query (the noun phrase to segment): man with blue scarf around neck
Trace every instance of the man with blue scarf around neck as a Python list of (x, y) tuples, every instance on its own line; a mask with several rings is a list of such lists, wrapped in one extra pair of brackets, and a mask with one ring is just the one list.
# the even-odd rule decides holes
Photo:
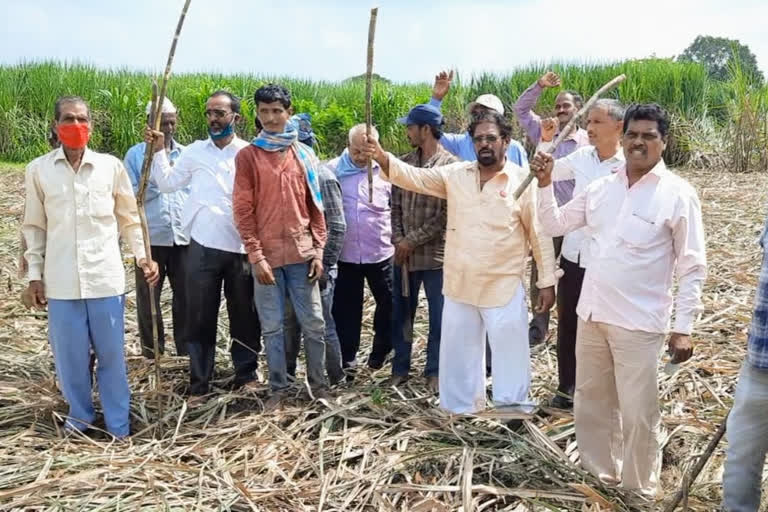
[(236, 173), (233, 195), (233, 208), (235, 223), (242, 237), (254, 275), (254, 301), (262, 323), (272, 395), (265, 404), (265, 410), (272, 410), (280, 405), (289, 386), (287, 367), (284, 323), (286, 298), (290, 300), (302, 330), (307, 362), (307, 380), (316, 399), (328, 396), (325, 375), (325, 326), (318, 282), (324, 271), (322, 263), (326, 232), (318, 174), (319, 162), (310, 147), (298, 142), (298, 130), (288, 122), (291, 115), (291, 94), (281, 85), (269, 84), (258, 89), (253, 96), (262, 130), (250, 145), (240, 151), (235, 159)]
[(186, 273), (188, 322), (185, 334), (190, 360), (190, 406), (201, 405), (209, 392), (215, 364), (215, 352), (222, 283), (226, 298), (231, 340), (230, 352), (235, 370), (234, 385), (256, 383), (257, 356), (260, 350), (260, 325), (252, 302), (253, 284), (242, 241), (233, 221), (232, 194), (235, 171), (235, 154), (249, 144), (235, 135), (234, 126), (240, 118), (240, 99), (225, 90), (213, 92), (207, 100), (205, 114), (208, 124), (209, 138), (191, 143), (172, 166), (165, 151), (164, 133), (147, 129), (146, 142), (154, 144), (155, 154), (153, 159), (151, 178), (162, 194), (189, 187), (190, 194), (184, 205), (181, 224), (190, 241), (184, 265)]

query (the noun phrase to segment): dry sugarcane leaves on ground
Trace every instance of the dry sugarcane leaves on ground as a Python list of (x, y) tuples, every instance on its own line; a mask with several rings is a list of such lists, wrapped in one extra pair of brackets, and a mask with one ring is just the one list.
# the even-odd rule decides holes
[[(0, 509), (7, 510), (328, 510), (410, 510), (414, 511), (485, 510), (655, 510), (661, 503), (630, 509), (630, 497), (601, 485), (578, 467), (572, 416), (556, 412), (531, 416), (518, 432), (508, 429), (504, 413), (497, 411), (472, 418), (453, 418), (441, 412), (419, 373), (423, 367), (427, 332), (426, 303), (417, 316), (412, 378), (397, 389), (385, 385), (390, 366), (380, 371), (359, 370), (355, 383), (340, 387), (328, 403), (312, 402), (298, 386), (282, 411), (262, 415), (267, 386), (255, 394), (228, 389), (229, 359), (226, 349), (226, 315), (220, 316), (217, 394), (201, 407), (188, 410), (184, 401), (187, 374), (185, 358), (166, 357), (162, 363), (164, 422), (161, 439), (154, 439), (153, 367), (139, 356), (131, 271), (128, 275), (126, 331), (129, 374), (132, 390), (132, 437), (128, 443), (111, 442), (105, 433), (64, 438), (58, 425), (67, 408), (57, 389), (51, 354), (46, 339), (45, 316), (23, 310), (18, 299), (23, 285), (17, 278), (18, 227), (23, 203), (21, 170), (4, 170), (0, 174), (2, 305), (0, 324), (0, 448)], [(671, 497), (731, 404), (744, 348), (760, 257), (756, 242), (764, 217), (766, 178), (717, 172), (686, 171), (700, 193), (707, 226), (710, 272), (704, 294), (705, 310), (696, 332), (696, 355), (673, 376), (661, 375), (660, 382), (666, 434), (662, 483), (667, 498)], [(688, 504), (692, 511), (711, 511), (720, 501), (724, 442), (691, 488)], [(556, 389), (556, 365), (553, 342), (533, 355), (533, 396), (542, 402)], [(364, 348), (370, 348), (372, 304), (369, 297), (365, 307)], [(163, 316), (170, 318), (168, 291), (163, 294)]]

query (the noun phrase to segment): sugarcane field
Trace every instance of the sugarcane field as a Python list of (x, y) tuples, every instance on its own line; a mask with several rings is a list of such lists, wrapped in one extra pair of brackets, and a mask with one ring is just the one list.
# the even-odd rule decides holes
[(565, 1), (348, 4), (331, 0), (283, 5), (241, 0), (138, 2), (130, 7), (90, 0), (62, 5), (34, 0), (7, 6), (7, 30), (0, 35), (0, 438), (0, 511), (152, 511), (629, 512), (633, 511), (752, 512), (768, 510), (764, 471), (768, 449), (768, 210), (768, 36), (761, 26), (768, 4), (736, 0), (728, 8), (708, 2), (651, 0), (631, 13), (606, 0), (587, 0), (578, 11)]

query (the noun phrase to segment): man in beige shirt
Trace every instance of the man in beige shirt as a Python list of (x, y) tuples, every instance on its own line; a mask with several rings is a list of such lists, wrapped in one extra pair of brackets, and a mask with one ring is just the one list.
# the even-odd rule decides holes
[(379, 163), (383, 174), (394, 184), (408, 191), (440, 197), (447, 200), (447, 230), (444, 264), (444, 301), (440, 357), (439, 388), (441, 407), (455, 413), (473, 413), (485, 408), (485, 340), (487, 332), (492, 352), (493, 402), (498, 405), (527, 405), (530, 377), (527, 312), (523, 282), (526, 258), (530, 246), (540, 269), (538, 311), (548, 310), (554, 302), (555, 266), (552, 240), (537, 232), (535, 187), (529, 187), (517, 202), (512, 195), (529, 170), (511, 162), (505, 156), (511, 137), (511, 128), (503, 116), (495, 112), (487, 112), (474, 118), (469, 128), (478, 160), (428, 168), (411, 167), (383, 150), (372, 137), (364, 150)]
[(62, 392), (70, 408), (65, 428), (84, 431), (91, 427), (95, 416), (91, 393), (89, 362), (91, 346), (98, 359), (98, 383), (107, 430), (117, 438), (128, 437), (130, 398), (124, 356), (124, 269), (119, 247), (119, 235), (129, 244), (148, 282), (154, 287), (159, 276), (156, 262), (147, 261), (136, 203), (129, 178), (120, 159), (88, 150), (87, 144), (91, 131), (90, 109), (81, 97), (65, 96), (56, 101), (54, 116), (61, 147), (34, 160), (27, 166), (25, 180), (26, 197), (22, 231), (27, 248), (24, 255), (28, 268), (28, 285), (24, 301), (30, 306), (42, 309), (48, 307), (49, 337)]

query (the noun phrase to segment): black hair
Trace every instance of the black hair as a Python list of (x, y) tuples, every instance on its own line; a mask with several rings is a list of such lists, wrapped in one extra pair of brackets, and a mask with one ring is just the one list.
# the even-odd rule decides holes
[(648, 104), (634, 104), (627, 108), (624, 117), (623, 132), (626, 133), (630, 121), (639, 120), (656, 121), (658, 130), (663, 140), (666, 139), (669, 129), (669, 115), (662, 107), (655, 103)]
[(221, 89), (217, 90), (210, 95), (209, 95), (208, 99), (218, 96), (225, 96), (229, 98), (231, 110), (236, 114), (240, 114), (241, 110), (241, 101), (238, 97), (226, 90)]
[(498, 127), (502, 139), (506, 141), (511, 140), (512, 132), (512, 126), (503, 115), (496, 111), (492, 110), (487, 110), (479, 114), (472, 116), (472, 120), (469, 126), (469, 133), (471, 137), (474, 137), (474, 133), (478, 125), (486, 122), (495, 123)]
[(61, 113), (61, 109), (62, 105), (67, 104), (81, 104), (85, 106), (88, 112), (88, 116), (90, 119), (90, 108), (86, 100), (79, 96), (73, 95), (66, 95), (58, 98), (55, 103), (54, 108), (54, 118), (57, 122), (59, 120)]
[(288, 109), (291, 105), (291, 94), (288, 89), (280, 85), (270, 83), (257, 89), (254, 95), (254, 105), (258, 108), (258, 103), (272, 103), (279, 101), (284, 108)]
[(416, 124), (420, 129), (425, 126), (429, 127), (432, 135), (435, 139), (439, 141), (443, 135), (443, 128), (444, 122), (437, 126), (425, 123), (426, 124)]
[(583, 105), (583, 99), (581, 95), (577, 92), (572, 90), (564, 90), (557, 94), (559, 95), (564, 94), (568, 94), (572, 96), (574, 104), (579, 110)]

